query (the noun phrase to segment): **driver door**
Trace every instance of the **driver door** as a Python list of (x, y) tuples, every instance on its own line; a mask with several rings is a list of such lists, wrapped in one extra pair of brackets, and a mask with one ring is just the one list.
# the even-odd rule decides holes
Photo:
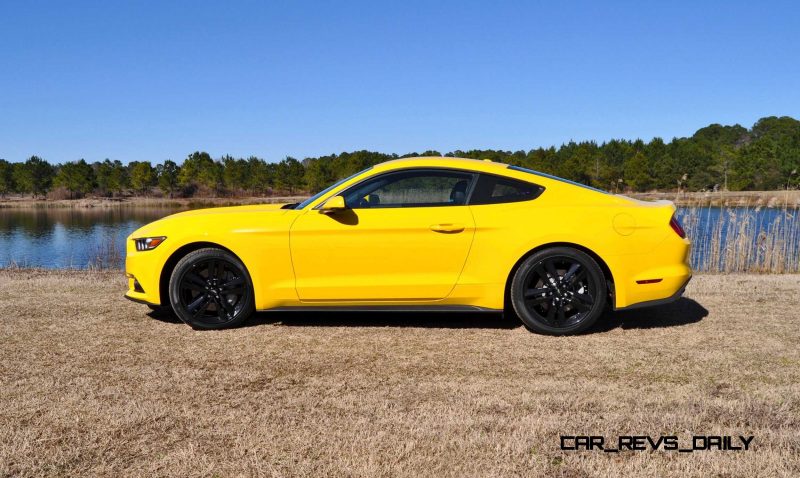
[(309, 210), (295, 221), (290, 232), (290, 245), (298, 296), (303, 302), (414, 302), (435, 301), (446, 297), (456, 284), (469, 252), (475, 229), (474, 220), (465, 200), (476, 179), (476, 174), (463, 171), (440, 169), (409, 169), (379, 174), (351, 187), (342, 193), (348, 209), (330, 213), (315, 209)]

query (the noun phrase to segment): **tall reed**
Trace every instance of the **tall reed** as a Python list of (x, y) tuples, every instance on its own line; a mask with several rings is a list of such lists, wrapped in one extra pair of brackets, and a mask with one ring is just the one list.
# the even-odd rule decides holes
[(764, 210), (761, 206), (720, 208), (706, 207), (680, 209), (679, 216), (687, 233), (692, 242), (692, 265), (695, 270), (710, 272), (800, 273), (800, 208), (792, 207)]
[(124, 244), (119, 244), (114, 235), (110, 234), (103, 238), (102, 242), (94, 247), (91, 252), (87, 268), (91, 270), (97, 270), (118, 269), (123, 267), (125, 255)]

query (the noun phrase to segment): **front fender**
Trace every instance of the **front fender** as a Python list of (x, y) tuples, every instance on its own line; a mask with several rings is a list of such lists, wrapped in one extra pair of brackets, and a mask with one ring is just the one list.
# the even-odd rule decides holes
[[(265, 216), (259, 213), (245, 214), (216, 215), (213, 221), (203, 220), (202, 216), (177, 216), (152, 223), (142, 228), (129, 237), (126, 258), (126, 272), (136, 278), (144, 289), (144, 294), (127, 294), (132, 298), (153, 303), (161, 303), (160, 282), (162, 274), (170, 274), (172, 270), (164, 270), (173, 266), (178, 259), (190, 251), (203, 246), (224, 248), (237, 256), (246, 267), (253, 283), (256, 309), (264, 309), (286, 301), (297, 300), (289, 250), (289, 225), (292, 219), (282, 215)], [(166, 240), (153, 251), (136, 251), (132, 239), (138, 237), (147, 237), (155, 235), (166, 236)]]

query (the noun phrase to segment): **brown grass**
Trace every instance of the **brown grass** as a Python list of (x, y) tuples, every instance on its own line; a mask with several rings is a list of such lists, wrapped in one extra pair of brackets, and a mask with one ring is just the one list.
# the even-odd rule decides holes
[[(260, 315), (246, 328), (216, 332), (196, 332), (166, 316), (147, 316), (147, 308), (121, 299), (124, 283), (119, 273), (2, 271), (0, 283), (0, 475), (209, 476), (263, 475), (328, 476), (670, 476), (799, 476), (800, 467), (800, 276), (702, 275), (691, 282), (686, 299), (660, 308), (609, 315), (591, 334), (560, 339), (530, 334), (513, 320), (491, 315), (372, 314)], [(594, 434), (612, 437), (622, 434), (676, 434), (684, 440), (694, 434), (754, 435), (753, 449), (747, 452), (651, 453), (562, 452), (558, 448), (559, 434)]]

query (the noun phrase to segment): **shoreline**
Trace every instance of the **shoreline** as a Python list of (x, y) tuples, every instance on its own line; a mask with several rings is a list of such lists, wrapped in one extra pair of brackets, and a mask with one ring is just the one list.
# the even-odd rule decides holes
[(78, 209), (135, 207), (146, 208), (185, 208), (194, 209), (208, 207), (218, 207), (242, 205), (288, 203), (303, 201), (307, 196), (273, 196), (271, 197), (235, 197), (181, 198), (135, 197), (112, 198), (92, 197), (77, 199), (34, 199), (29, 197), (0, 199), (0, 209), (36, 209), (65, 208)]
[(773, 191), (748, 191), (684, 192), (680, 191), (662, 192), (657, 191), (623, 194), (636, 199), (645, 200), (669, 200), (681, 207), (705, 207), (709, 206), (718, 207), (746, 207), (795, 208), (800, 207), (800, 190), (777, 190)]
[[(197, 209), (195, 208), (259, 204), (289, 203), (302, 201), (309, 196), (303, 195), (292, 196), (171, 198), (161, 197), (124, 197), (118, 198), (90, 197), (79, 199), (36, 199), (29, 197), (11, 197), (0, 199), (0, 209), (72, 208), (76, 209), (91, 208), (141, 207), (182, 208)], [(800, 207), (800, 190), (765, 191), (671, 192), (652, 191), (648, 192), (621, 194), (640, 200), (670, 200), (680, 207), (746, 207), (795, 208)]]

